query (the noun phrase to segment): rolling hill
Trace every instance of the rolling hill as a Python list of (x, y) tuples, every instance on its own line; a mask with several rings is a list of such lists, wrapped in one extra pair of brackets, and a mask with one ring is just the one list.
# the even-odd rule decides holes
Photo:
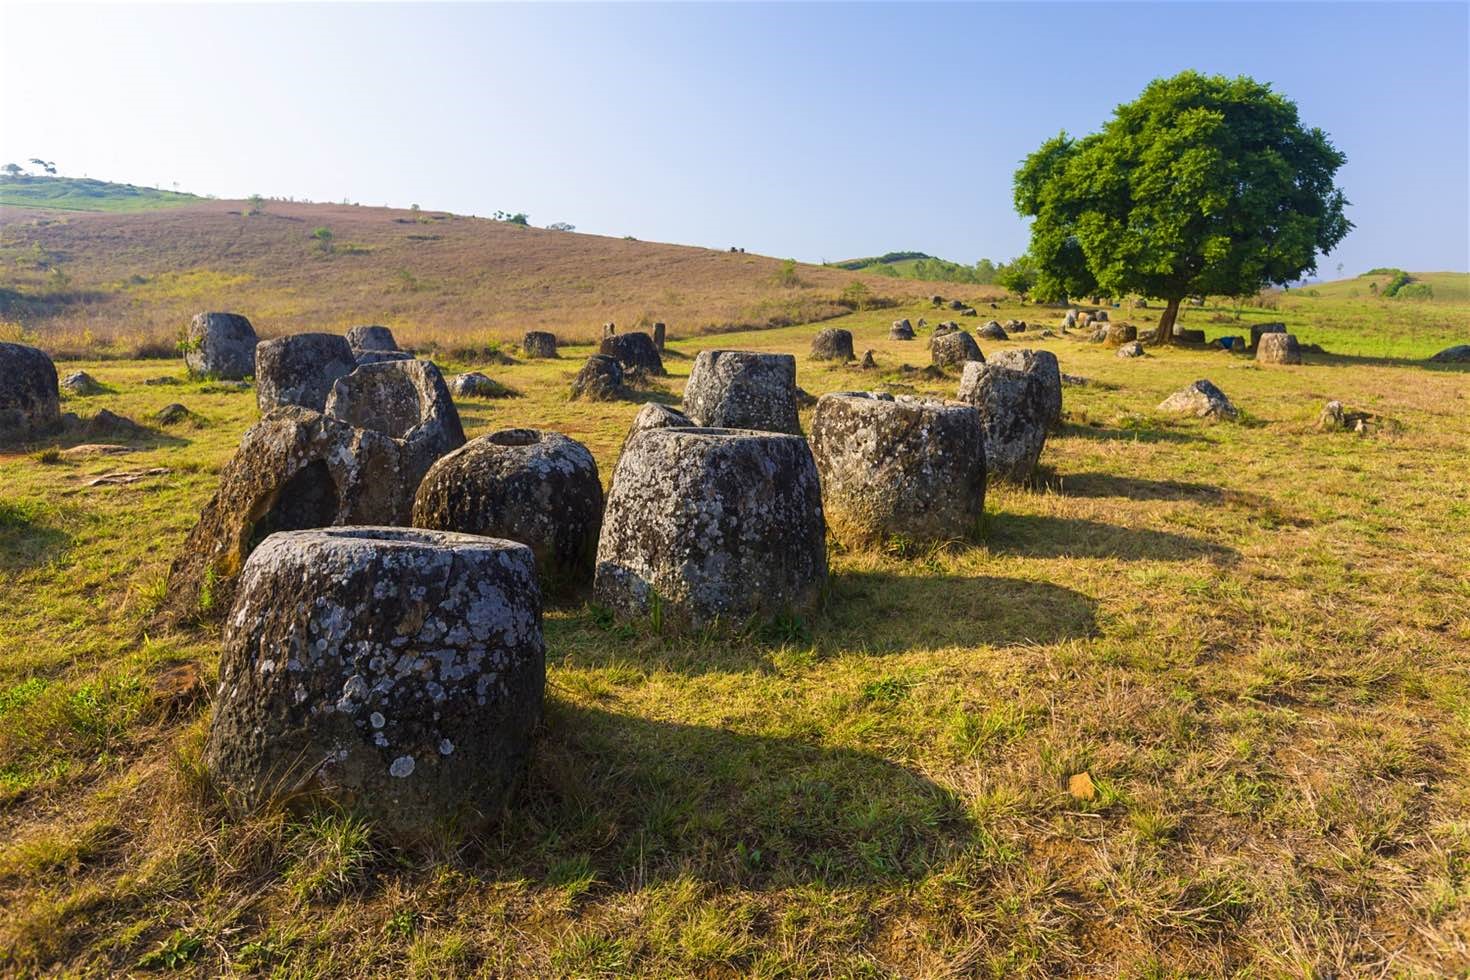
[(0, 177), (0, 206), (7, 206), (77, 211), (133, 212), (198, 203), (206, 199), (192, 194), (91, 179), (21, 175)]
[[(0, 207), (0, 314), (10, 335), (22, 333), (57, 355), (162, 353), (171, 350), (179, 329), (195, 311), (223, 308), (248, 314), (262, 335), (343, 328), (354, 323), (383, 322), (410, 343), (426, 346), (479, 344), (519, 338), (527, 329), (551, 329), (567, 340), (590, 339), (608, 319), (626, 327), (663, 319), (673, 336), (816, 321), (849, 312), (853, 305), (908, 300), (931, 291), (925, 284), (748, 254), (542, 229), (456, 214), (345, 205), (269, 202), (256, 214), (243, 201), (198, 200), (129, 214)], [(966, 286), (975, 301), (986, 289)]]

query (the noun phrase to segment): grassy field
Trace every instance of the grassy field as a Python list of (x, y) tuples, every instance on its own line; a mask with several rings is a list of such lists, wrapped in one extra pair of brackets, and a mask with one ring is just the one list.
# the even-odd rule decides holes
[(90, 211), (128, 213), (199, 203), (205, 199), (191, 194), (83, 178), (25, 176), (0, 176), (0, 206), (68, 211)]
[[(151, 626), (167, 566), (255, 410), (254, 397), (184, 380), (176, 362), (82, 362), (110, 391), (64, 406), (85, 416), (105, 407), (141, 420), (179, 400), (203, 418), (198, 428), (155, 429), (126, 456), (76, 458), (40, 450), (0, 457), (0, 573), (7, 585), (0, 649), (0, 973), (177, 970), (202, 974), (486, 976), (1453, 975), (1470, 969), (1470, 510), (1470, 372), (1409, 361), (1465, 335), (1465, 321), (1369, 333), (1390, 320), (1366, 299), (1321, 296), (1248, 313), (1246, 321), (1283, 317), (1334, 354), (1271, 368), (1230, 353), (1175, 349), (1131, 362), (1071, 337), (1013, 339), (1055, 350), (1065, 371), (1091, 380), (1066, 390), (1066, 427), (1047, 443), (1039, 488), (990, 490), (983, 541), (926, 551), (833, 551), (831, 600), (810, 620), (735, 637), (668, 637), (576, 602), (547, 611), (548, 713), (527, 787), (495, 831), (448, 853), (396, 853), (350, 815), (320, 812), (228, 822), (199, 765), (210, 705), (177, 682), (182, 663), (213, 690), (217, 637)], [(916, 306), (843, 318), (881, 367), (871, 372), (807, 361), (811, 325), (674, 343), (655, 400), (676, 400), (697, 348), (717, 345), (798, 353), (798, 383), (813, 393), (889, 386), (951, 396), (957, 384), (901, 368), (928, 364), (923, 342), (888, 341), (889, 320), (928, 312)], [(482, 368), (523, 397), (461, 404), (470, 435), (523, 424), (557, 429), (588, 443), (607, 480), (636, 403), (570, 404), (564, 393), (585, 349), (557, 361), (497, 366), (441, 359), (446, 370)], [(1215, 380), (1243, 412), (1234, 424), (1166, 418), (1153, 408), (1170, 392), (1201, 376)], [(1329, 397), (1389, 420), (1377, 436), (1317, 432), (1314, 421)], [(1245, 334), (1226, 309), (1187, 310), (1185, 324)], [(90, 485), (117, 472), (144, 473), (136, 483)], [(1035, 308), (1006, 307), (996, 315), (1035, 319)], [(1068, 792), (1084, 772), (1094, 792)]]
[[(182, 327), (201, 309), (244, 312), (263, 336), (381, 322), (411, 344), (448, 350), (519, 340), (528, 329), (553, 329), (565, 339), (593, 340), (608, 319), (627, 327), (663, 320), (673, 337), (808, 322), (845, 313), (844, 290), (863, 282), (873, 297), (912, 299), (928, 294), (928, 284), (811, 265), (784, 267), (781, 259), (727, 251), (547, 230), (447, 213), (343, 205), (266, 202), (260, 214), (241, 201), (202, 201), (193, 205), (135, 214), (89, 214), (0, 207), (0, 332), (23, 333), (54, 354), (75, 357), (132, 357), (171, 352)], [(963, 295), (974, 301), (999, 290), (971, 287)], [(332, 233), (329, 244), (315, 236), (320, 228)]]

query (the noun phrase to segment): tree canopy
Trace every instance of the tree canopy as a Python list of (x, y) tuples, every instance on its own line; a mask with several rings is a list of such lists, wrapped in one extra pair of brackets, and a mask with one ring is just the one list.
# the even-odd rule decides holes
[(1248, 77), (1230, 79), (1189, 71), (1150, 83), (1135, 101), (1119, 106), (1099, 132), (1074, 140), (1064, 132), (1046, 142), (1026, 159), (1014, 177), (1015, 206), (1022, 215), (1032, 217), (1030, 255), (1036, 266), (1035, 294), (1041, 298), (1138, 294), (1168, 301), (1158, 336), (1167, 343), (1181, 299), (1195, 295), (1243, 295), (1271, 285), (1285, 285), (1315, 271), (1317, 256), (1333, 249), (1353, 227), (1343, 213), (1348, 201), (1332, 181), (1346, 158), (1320, 129), (1302, 127), (1295, 103)]

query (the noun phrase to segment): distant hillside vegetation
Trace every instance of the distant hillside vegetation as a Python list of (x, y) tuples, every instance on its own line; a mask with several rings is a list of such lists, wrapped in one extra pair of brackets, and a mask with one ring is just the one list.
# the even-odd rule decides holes
[(224, 310), (245, 313), (264, 336), (378, 323), (390, 326), (405, 342), (430, 347), (518, 341), (527, 329), (550, 329), (566, 340), (591, 340), (609, 319), (624, 329), (662, 319), (674, 336), (805, 323), (926, 295), (931, 290), (917, 282), (742, 253), (542, 229), (505, 221), (435, 212), (307, 203), (196, 200), (130, 214), (0, 208), (0, 339), (28, 338), (62, 357), (170, 352), (180, 328), (199, 310)]
[(973, 266), (941, 259), (926, 253), (912, 252), (889, 252), (881, 256), (846, 260), (831, 264), (839, 268), (871, 272), (891, 278), (904, 278), (932, 282), (945, 282), (987, 286), (995, 283), (999, 267), (989, 259), (981, 259)]
[(17, 176), (0, 176), (0, 205), (17, 207), (80, 211), (131, 212), (199, 203), (205, 199), (195, 195), (84, 178), (21, 175)]
[(1310, 284), (1291, 291), (1328, 299), (1359, 299), (1376, 298), (1401, 302), (1430, 302), (1438, 304), (1470, 304), (1470, 272), (1412, 272), (1392, 267), (1383, 267), (1374, 269), (1353, 278)]

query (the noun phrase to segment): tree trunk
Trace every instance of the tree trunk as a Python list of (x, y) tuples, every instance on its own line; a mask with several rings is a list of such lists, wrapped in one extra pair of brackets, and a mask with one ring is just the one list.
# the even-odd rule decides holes
[(1175, 322), (1182, 302), (1181, 298), (1169, 298), (1165, 309), (1160, 319), (1155, 342), (1159, 345), (1168, 345), (1173, 343), (1173, 334)]

